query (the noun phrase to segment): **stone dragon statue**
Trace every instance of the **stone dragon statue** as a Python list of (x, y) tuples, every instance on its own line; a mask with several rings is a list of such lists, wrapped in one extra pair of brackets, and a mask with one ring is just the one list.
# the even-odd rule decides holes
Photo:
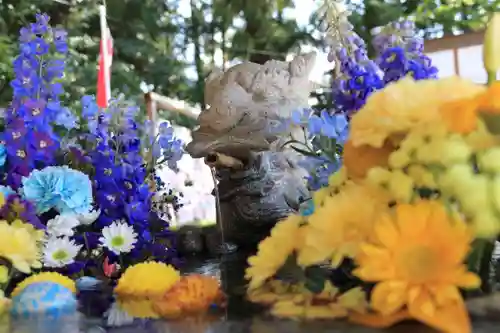
[(249, 62), (240, 63), (224, 72), (214, 72), (207, 79), (205, 87), (205, 102), (207, 107), (198, 118), (199, 127), (193, 132), (193, 140), (188, 145), (186, 149), (193, 158), (204, 158), (208, 165), (215, 168), (218, 180), (218, 191), (220, 200), (221, 226), (224, 230), (226, 240), (241, 246), (256, 244), (265, 236), (277, 221), (297, 211), (301, 201), (309, 195), (304, 180), (304, 170), (297, 165), (299, 155), (283, 144), (292, 138), (298, 139), (304, 136), (302, 129), (292, 127), (282, 128), (281, 124), (290, 117), (293, 111), (308, 106), (308, 101), (313, 85), (309, 79), (316, 57), (315, 52), (297, 56), (289, 62), (271, 60), (262, 65)]

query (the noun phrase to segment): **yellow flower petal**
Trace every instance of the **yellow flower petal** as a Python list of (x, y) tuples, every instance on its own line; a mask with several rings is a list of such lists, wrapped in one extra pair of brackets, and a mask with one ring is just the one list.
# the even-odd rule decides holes
[(381, 282), (376, 285), (372, 292), (371, 299), (371, 304), (373, 309), (379, 312), (384, 315), (389, 315), (395, 313), (399, 310), (405, 305), (406, 301), (406, 293), (407, 285), (403, 282), (397, 283), (385, 282)]

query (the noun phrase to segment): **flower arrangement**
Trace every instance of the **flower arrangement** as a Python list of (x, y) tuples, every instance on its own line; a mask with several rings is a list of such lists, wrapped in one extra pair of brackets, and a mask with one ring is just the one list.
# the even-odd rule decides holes
[[(82, 111), (75, 113), (64, 107), (59, 97), (64, 93), (62, 82), (69, 48), (66, 31), (49, 26), (49, 16), (37, 13), (35, 22), (20, 30), (20, 53), (14, 60), (15, 79), (11, 83), (13, 90), (13, 99), (5, 114), (0, 135), (0, 308), (0, 315), (9, 309), (12, 315), (24, 318), (37, 314), (56, 316), (75, 312), (77, 308), (76, 293), (94, 289), (103, 284), (112, 288), (117, 300), (111, 309), (112, 321), (116, 321), (117, 311), (130, 310), (124, 317), (128, 320), (135, 317), (158, 317), (155, 312), (144, 309), (136, 314), (132, 299), (142, 304), (152, 304), (149, 298), (153, 296), (167, 304), (173, 304), (172, 296), (163, 301), (164, 295), (180, 278), (179, 272), (172, 266), (178, 263), (173, 236), (166, 221), (156, 212), (152, 199), (156, 192), (167, 191), (154, 174), (157, 168), (164, 165), (175, 170), (177, 162), (183, 154), (183, 142), (175, 137), (173, 129), (168, 122), (161, 123), (158, 130), (150, 121), (141, 122), (139, 108), (120, 96), (112, 101), (107, 109), (99, 109), (92, 95), (81, 99)], [(189, 292), (179, 287), (175, 295), (182, 295), (184, 301), (192, 297), (206, 305), (215, 301), (214, 281), (201, 279), (202, 283), (188, 282)], [(192, 285), (208, 294), (190, 295)], [(191, 307), (176, 307), (178, 313), (190, 311)], [(174, 210), (181, 205), (173, 194)], [(192, 308), (198, 312), (206, 309), (198, 305)], [(162, 308), (161, 313), (170, 313)]]
[(423, 52), (423, 39), (416, 34), (414, 23), (410, 21), (394, 22), (383, 28), (374, 38), (375, 55), (373, 59), (368, 58), (367, 44), (354, 31), (348, 19), (349, 12), (336, 2), (325, 1), (319, 13), (324, 15), (327, 24), (327, 42), (331, 47), (328, 57), (336, 65), (333, 72), (332, 89), (333, 110), (323, 110), (317, 113), (309, 109), (295, 111), (285, 125), (303, 127), (306, 144), (293, 138), (286, 143), (306, 157), (300, 163), (309, 172), (308, 183), (311, 190), (316, 190), (328, 184), (328, 177), (340, 168), (343, 146), (348, 136), (350, 118), (365, 105), (367, 99), (375, 92), (382, 89), (387, 85), (409, 75), (416, 80), (436, 78), (437, 68), (433, 66), (430, 59)]
[[(496, 101), (500, 86), (496, 79), (499, 55), (498, 50), (493, 51), (494, 33), (499, 17), (495, 14), (487, 30), (485, 44), (485, 66), (490, 76), (487, 87), (459, 77), (439, 79), (420, 47), (407, 40), (407, 24), (395, 24), (382, 30), (382, 34), (375, 41), (391, 41), (383, 47), (376, 48), (381, 60), (373, 62), (378, 66), (376, 74), (363, 67), (367, 60), (359, 55), (360, 41), (342, 55), (355, 57), (354, 64), (341, 60), (339, 75), (342, 84), (334, 88), (336, 107), (348, 122), (348, 133), (342, 134), (342, 144), (328, 134), (328, 121), (332, 115), (325, 112), (319, 117), (313, 115), (302, 121), (324, 146), (335, 147), (333, 151), (321, 150), (322, 156), (335, 152), (339, 170), (325, 173), (323, 185), (313, 192), (312, 199), (301, 214), (291, 216), (276, 225), (269, 236), (260, 243), (257, 254), (248, 259), (248, 296), (251, 301), (268, 305), (275, 316), (297, 318), (344, 318), (354, 323), (381, 328), (409, 319), (416, 320), (444, 332), (471, 332), (472, 328), (464, 299), (464, 291), (471, 290), (481, 294), (491, 292), (490, 264), (495, 241), (500, 231), (499, 209), (497, 197), (499, 126), (499, 107)], [(346, 28), (346, 23), (339, 24), (338, 10), (327, 2), (327, 14), (336, 19), (337, 30)], [(341, 31), (337, 37), (352, 41), (352, 36)], [(331, 55), (338, 59), (340, 49)]]

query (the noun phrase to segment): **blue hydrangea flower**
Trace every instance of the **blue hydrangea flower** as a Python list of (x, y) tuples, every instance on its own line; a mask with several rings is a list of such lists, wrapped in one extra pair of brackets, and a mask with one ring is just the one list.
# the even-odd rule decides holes
[(10, 186), (6, 186), (0, 185), (0, 193), (5, 197), (3, 198), (7, 198), (12, 194), (16, 194), (16, 193)]
[(55, 208), (60, 214), (82, 214), (91, 210), (93, 201), (92, 192), (92, 186), (89, 177), (80, 171), (74, 170), (66, 166), (56, 167), (51, 166), (40, 170), (35, 170), (27, 177), (23, 177), (22, 182), (23, 187), (22, 192), (25, 198), (35, 204), (37, 213), (43, 213)]

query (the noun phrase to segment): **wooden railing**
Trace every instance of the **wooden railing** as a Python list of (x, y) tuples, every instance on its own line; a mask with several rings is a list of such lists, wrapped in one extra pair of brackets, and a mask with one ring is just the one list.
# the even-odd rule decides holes
[(437, 39), (425, 40), (425, 52), (427, 54), (445, 51), (451, 51), (453, 55), (454, 70), (456, 75), (460, 75), (459, 53), (459, 49), (467, 48), (468, 47), (478, 46), (483, 45), (484, 31), (479, 31), (475, 32), (471, 32), (459, 35), (450, 35)]
[(186, 102), (177, 100), (164, 96), (158, 94), (153, 92), (149, 92), (144, 95), (148, 116), (155, 124), (158, 120), (158, 109), (162, 109), (168, 111), (179, 113), (196, 120), (201, 111), (201, 110), (186, 103)]

